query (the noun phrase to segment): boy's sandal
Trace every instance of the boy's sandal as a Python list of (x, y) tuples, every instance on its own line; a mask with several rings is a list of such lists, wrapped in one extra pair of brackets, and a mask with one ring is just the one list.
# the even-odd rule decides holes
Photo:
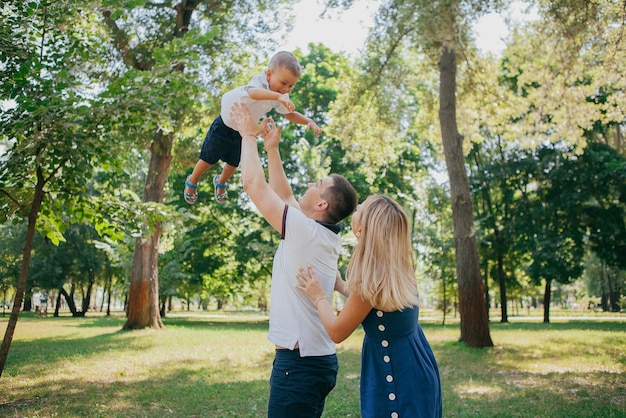
[[(191, 193), (186, 191), (184, 193), (184, 197), (185, 201), (189, 204), (195, 204), (197, 200), (197, 191), (195, 193)], [(197, 184), (194, 184), (190, 183), (189, 179), (191, 175), (187, 177), (185, 184), (186, 188), (188, 188), (192, 190), (197, 190), (198, 187)]]
[(214, 188), (215, 198), (218, 203), (224, 203), (229, 195), (226, 193), (227, 183), (223, 184), (220, 184), (219, 181), (220, 175), (216, 175), (213, 180), (214, 186)]

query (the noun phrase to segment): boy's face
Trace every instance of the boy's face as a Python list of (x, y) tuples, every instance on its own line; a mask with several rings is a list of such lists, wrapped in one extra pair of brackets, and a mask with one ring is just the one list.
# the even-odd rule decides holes
[(279, 67), (273, 70), (268, 68), (267, 72), (267, 77), (270, 91), (278, 92), (282, 94), (289, 93), (298, 81), (299, 77), (295, 75), (288, 69), (284, 67)]

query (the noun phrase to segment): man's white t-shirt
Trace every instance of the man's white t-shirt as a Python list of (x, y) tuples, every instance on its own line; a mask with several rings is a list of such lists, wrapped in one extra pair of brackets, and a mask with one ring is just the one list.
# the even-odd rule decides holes
[(226, 93), (222, 96), (221, 109), (221, 116), (224, 123), (229, 127), (236, 130), (236, 126), (230, 117), (230, 113), (233, 103), (240, 102), (246, 105), (253, 117), (257, 121), (274, 107), (279, 113), (284, 114), (291, 113), (277, 100), (253, 100), (248, 94), (248, 88), (261, 88), (269, 90), (269, 85), (267, 79), (266, 72), (257, 75), (245, 86), (238, 87)]
[(324, 329), (313, 301), (302, 291), (295, 288), (298, 282), (296, 276), (299, 267), (307, 268), (310, 264), (330, 301), (336, 278), (338, 259), (341, 247), (341, 236), (312, 219), (309, 218), (296, 208), (286, 206), (286, 214), (283, 218), (283, 226), (284, 236), (275, 254), (273, 266), (270, 305), (270, 318), (268, 339), (274, 344), (291, 349), (298, 343), (301, 356), (318, 356), (334, 354), (336, 351), (335, 344)]

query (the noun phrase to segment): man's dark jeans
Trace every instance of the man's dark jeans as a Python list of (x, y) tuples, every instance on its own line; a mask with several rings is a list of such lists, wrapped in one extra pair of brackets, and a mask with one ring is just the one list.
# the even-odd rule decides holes
[(335, 386), (338, 369), (338, 363), (336, 354), (324, 356), (300, 357), (299, 350), (277, 349), (270, 380), (270, 395), (268, 409), (268, 418), (321, 418), (325, 403), (325, 398)]

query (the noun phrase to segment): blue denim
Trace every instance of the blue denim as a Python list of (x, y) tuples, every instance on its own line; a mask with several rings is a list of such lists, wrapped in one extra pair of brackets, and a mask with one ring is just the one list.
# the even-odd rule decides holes
[(336, 354), (324, 356), (300, 357), (299, 350), (277, 349), (270, 379), (270, 394), (268, 408), (268, 418), (321, 418), (325, 403), (325, 398), (335, 386), (339, 366)]

